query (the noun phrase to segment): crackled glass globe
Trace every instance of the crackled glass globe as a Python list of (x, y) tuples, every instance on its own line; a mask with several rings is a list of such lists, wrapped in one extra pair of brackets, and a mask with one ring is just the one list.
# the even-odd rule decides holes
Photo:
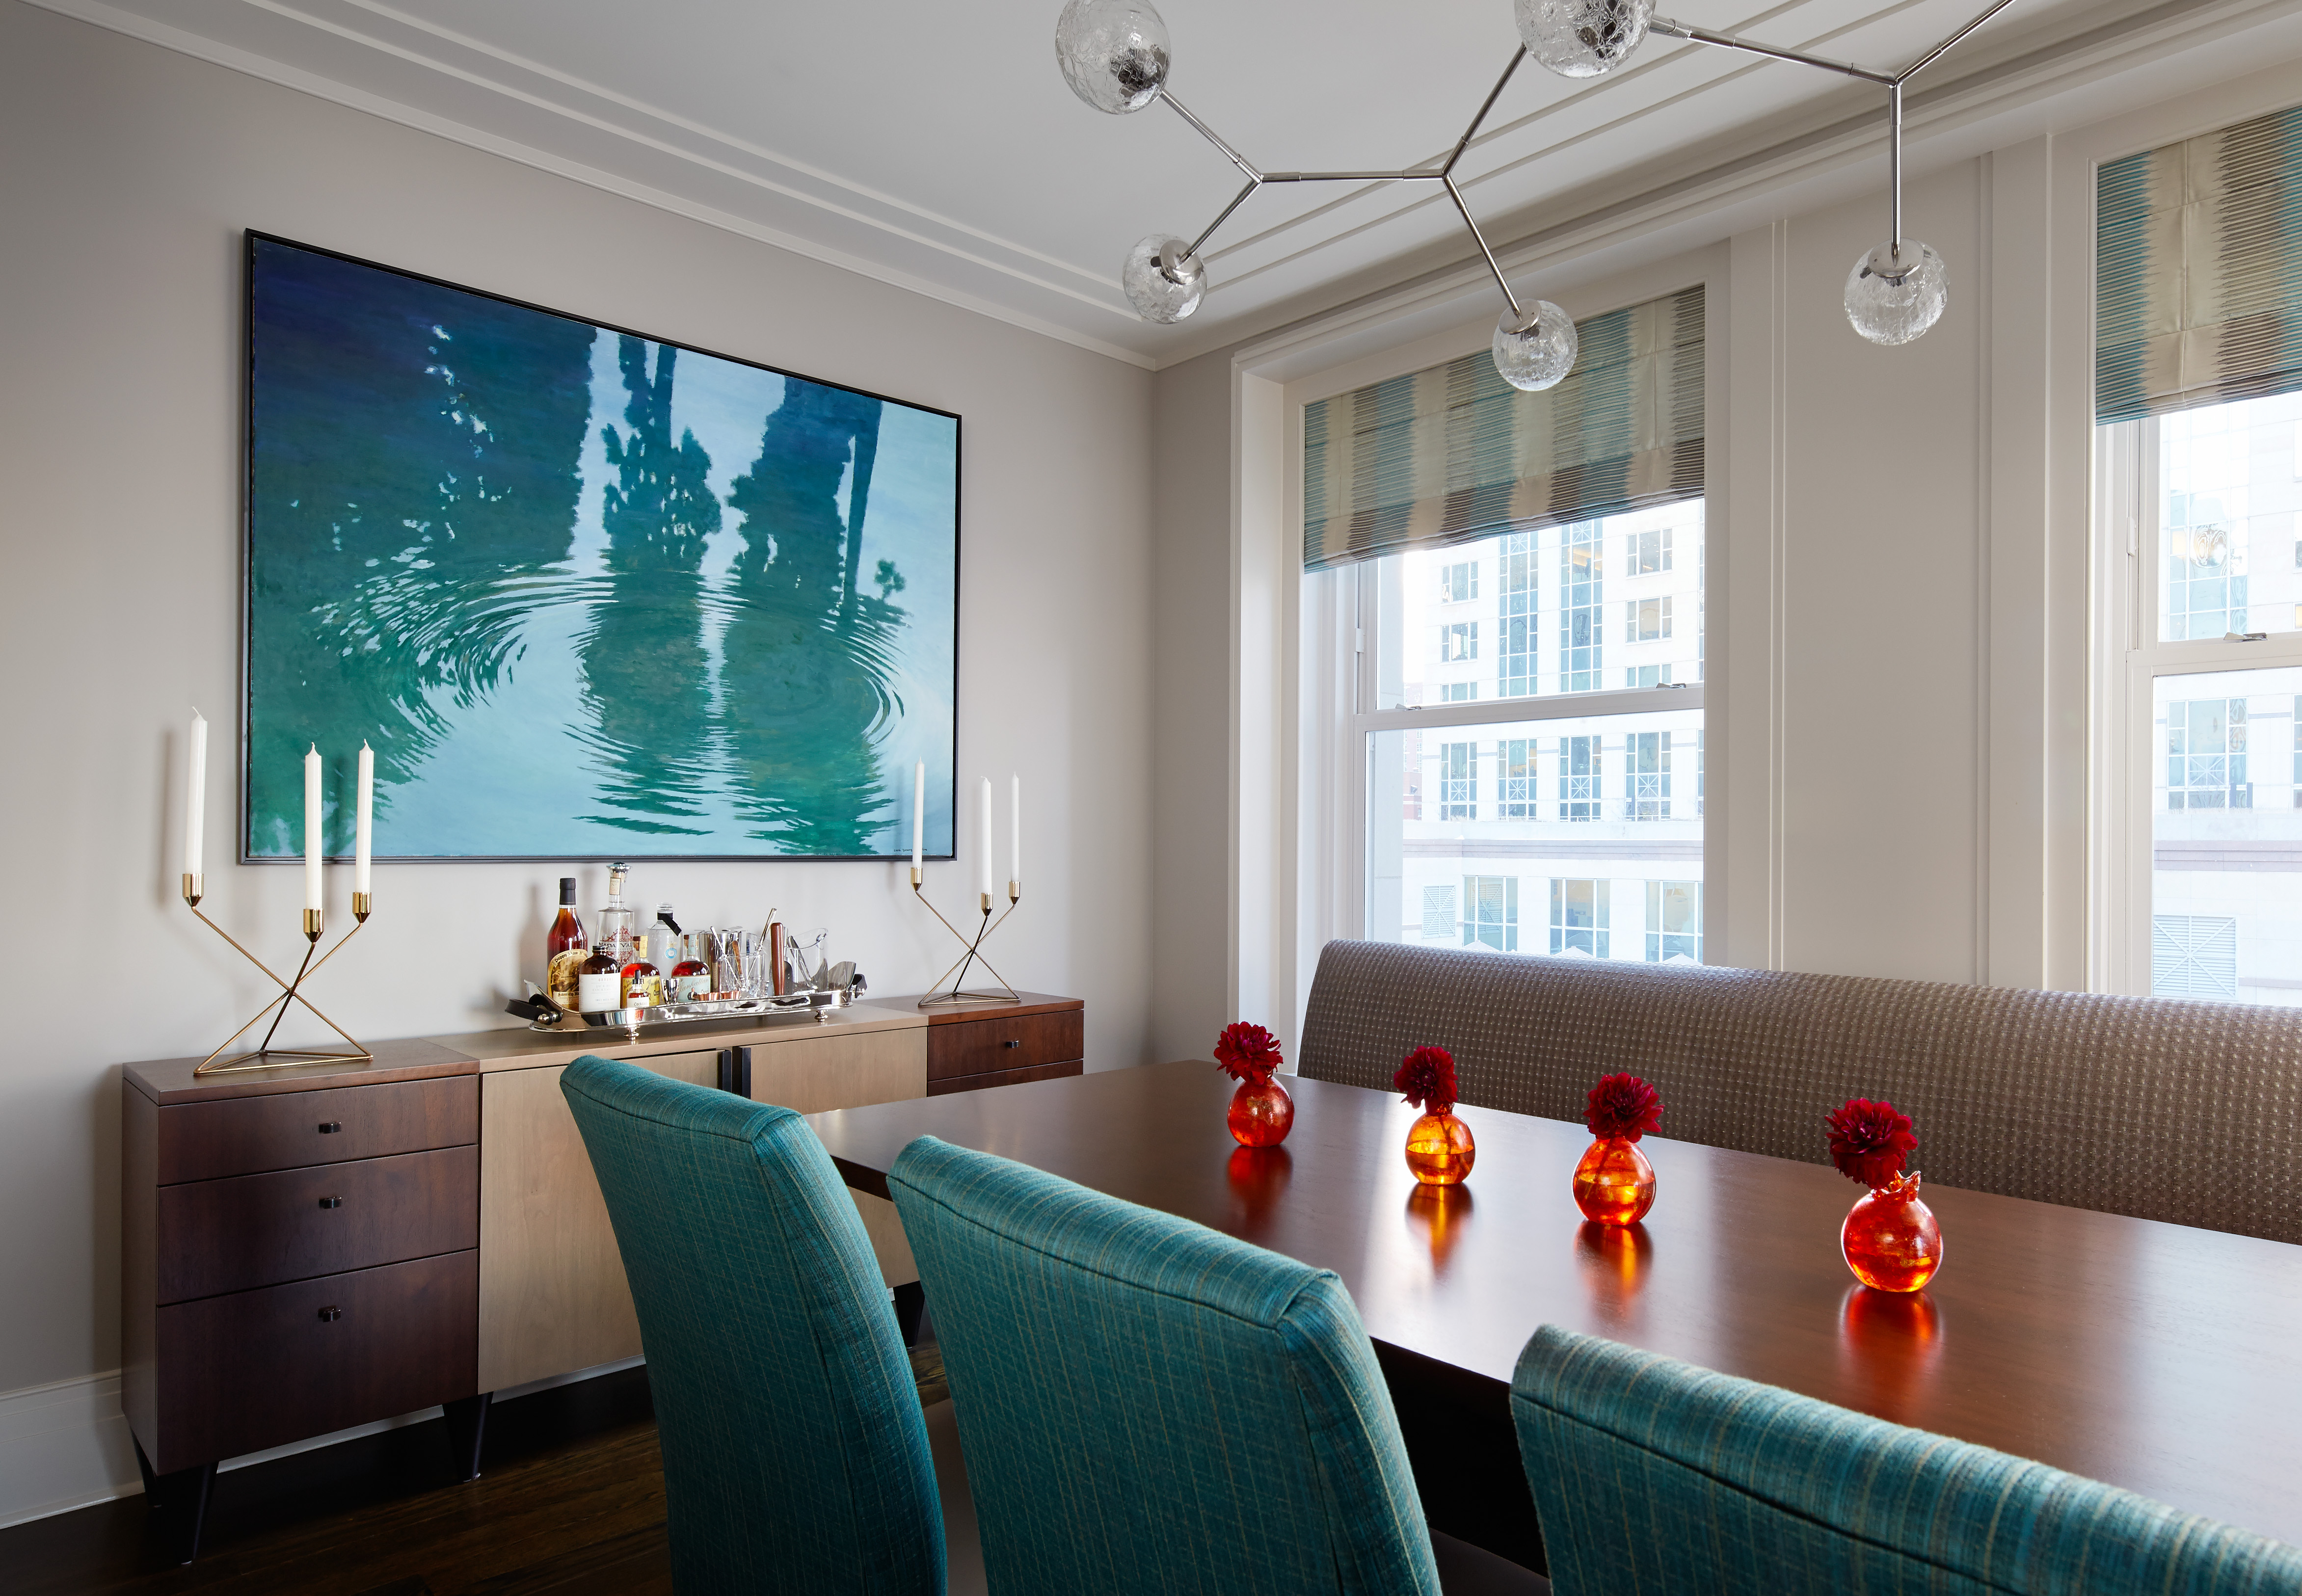
[(1572, 78), (1596, 77), (1611, 70), (1630, 55), (1645, 35), (1653, 12), (1652, 0), (1513, 0), (1516, 27), (1527, 51), (1542, 64), (1555, 73)]
[(1064, 77), (1079, 97), (1095, 108), (1113, 114), (1130, 113), (1151, 103), (1163, 89), (1170, 63), (1169, 34), (1158, 12), (1142, 0), (1069, 0), (1059, 18), (1054, 37), (1055, 52)]
[(1492, 342), (1492, 357), (1499, 374), (1515, 388), (1536, 392), (1554, 387), (1570, 373), (1578, 354), (1579, 341), (1573, 320), (1558, 305), (1540, 300), (1523, 315), (1506, 311), (1499, 320)]
[(1130, 253), (1122, 272), (1122, 286), (1130, 300), (1147, 320), (1171, 324), (1188, 316), (1197, 307), (1207, 281), (1204, 264), (1197, 258), (1182, 259), (1189, 242), (1172, 235), (1152, 235), (1141, 239)]
[(1946, 307), (1947, 270), (1943, 259), (1921, 241), (1904, 239), (1899, 256), (1884, 245), (1859, 258), (1847, 281), (1844, 301), (1851, 324), (1862, 337), (1880, 345), (1899, 346), (1913, 341), (1934, 325)]

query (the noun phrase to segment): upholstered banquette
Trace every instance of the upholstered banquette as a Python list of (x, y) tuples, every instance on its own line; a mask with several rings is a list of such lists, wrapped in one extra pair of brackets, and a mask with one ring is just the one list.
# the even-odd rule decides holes
[(1824, 1114), (1852, 1096), (1887, 1099), (1913, 1117), (1921, 1145), (1914, 1163), (1930, 1182), (2302, 1243), (2302, 1010), (1705, 967), (1663, 967), (1336, 941), (1323, 950), (1307, 1008), (1298, 1068), (1311, 1078), (1383, 1089), (1409, 1048), (1437, 1043), (1456, 1056), (1463, 1103), (1558, 1119), (1580, 1119), (1588, 1088), (1600, 1074), (1627, 1070), (1654, 1083), (1666, 1102), (1662, 1136), (1791, 1159), (1825, 1161)]

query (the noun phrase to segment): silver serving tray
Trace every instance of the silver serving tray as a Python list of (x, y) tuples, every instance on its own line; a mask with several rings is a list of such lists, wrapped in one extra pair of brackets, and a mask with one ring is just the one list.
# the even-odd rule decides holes
[[(645, 1026), (688, 1024), (742, 1019), (819, 1019), (830, 1009), (847, 1006), (853, 1002), (852, 988), (819, 988), (768, 997), (691, 1000), (654, 1006), (580, 1012), (584, 1029), (634, 1029)], [(554, 1029), (571, 1030), (578, 1029), (564, 1022)]]

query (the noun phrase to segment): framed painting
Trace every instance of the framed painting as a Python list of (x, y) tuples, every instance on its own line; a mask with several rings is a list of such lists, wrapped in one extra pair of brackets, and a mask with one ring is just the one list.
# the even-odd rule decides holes
[(928, 853), (951, 856), (955, 736), (960, 417), (252, 232), (248, 235), (248, 513), (242, 857), (249, 862), (301, 855), (305, 751), (323, 755), (328, 853), (350, 853), (355, 763), (363, 743), (374, 749), (374, 855), (382, 860), (878, 858), (909, 854), (913, 765), (928, 768)]

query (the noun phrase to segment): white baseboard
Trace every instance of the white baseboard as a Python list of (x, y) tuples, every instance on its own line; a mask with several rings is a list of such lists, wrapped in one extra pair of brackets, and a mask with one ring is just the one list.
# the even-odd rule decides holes
[[(110, 1371), (0, 1394), (0, 1528), (142, 1491), (132, 1438), (121, 1407), (119, 1371)], [(427, 1420), (442, 1411), (436, 1407), (224, 1460), (218, 1472), (227, 1472)], [(495, 1393), (500, 1401), (638, 1366), (644, 1359), (635, 1357), (538, 1381)]]

